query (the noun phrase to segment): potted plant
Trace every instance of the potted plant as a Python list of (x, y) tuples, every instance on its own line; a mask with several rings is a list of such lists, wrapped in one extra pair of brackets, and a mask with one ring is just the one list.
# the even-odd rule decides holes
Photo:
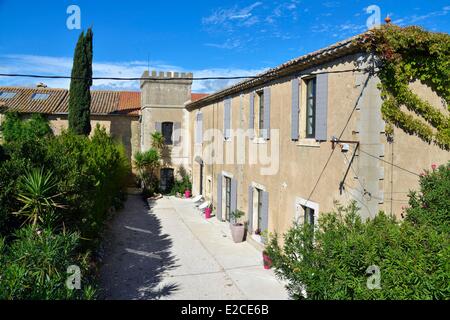
[(272, 260), (269, 256), (267, 251), (265, 249), (262, 253), (263, 259), (263, 263), (264, 269), (268, 270), (269, 269), (272, 267)]
[(230, 226), (232, 238), (235, 243), (239, 243), (243, 241), (244, 240), (245, 232), (245, 226), (244, 224), (239, 222), (239, 220), (243, 215), (244, 217), (244, 212), (240, 210), (236, 210), (231, 213), (231, 215)]
[(205, 217), (206, 219), (210, 219), (211, 218), (212, 210), (212, 205), (209, 205), (209, 206), (205, 208)]

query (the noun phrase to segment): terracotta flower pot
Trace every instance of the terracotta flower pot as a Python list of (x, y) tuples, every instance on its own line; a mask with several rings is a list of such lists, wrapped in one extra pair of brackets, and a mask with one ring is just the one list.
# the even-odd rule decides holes
[(237, 243), (243, 242), (245, 234), (245, 226), (242, 224), (230, 224), (231, 234), (234, 242)]

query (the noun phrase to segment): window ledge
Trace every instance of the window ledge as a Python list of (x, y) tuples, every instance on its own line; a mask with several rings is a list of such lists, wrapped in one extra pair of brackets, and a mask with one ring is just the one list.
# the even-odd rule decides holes
[(266, 144), (267, 142), (268, 141), (261, 137), (256, 137), (252, 139), (252, 142), (255, 144)]
[(305, 138), (303, 139), (299, 139), (297, 142), (297, 146), (304, 147), (312, 147), (316, 148), (320, 147), (320, 142), (317, 141), (317, 140), (309, 138)]

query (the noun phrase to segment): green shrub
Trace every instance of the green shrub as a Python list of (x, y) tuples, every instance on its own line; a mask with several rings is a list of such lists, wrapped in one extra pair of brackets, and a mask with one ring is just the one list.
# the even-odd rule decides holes
[(64, 221), (82, 232), (82, 237), (90, 239), (96, 238), (107, 216), (107, 212), (111, 206), (118, 203), (118, 198), (123, 196), (127, 178), (130, 171), (129, 163), (123, 146), (118, 144), (108, 135), (104, 129), (97, 126), (91, 139), (67, 132), (51, 140), (46, 157), (46, 161), (51, 167), (58, 181), (58, 191), (61, 195), (62, 201), (68, 208), (62, 211)]
[[(308, 226), (296, 225), (285, 234), (283, 246), (280, 246), (277, 235), (271, 238), (267, 251), (273, 261), (276, 274), (288, 282), (287, 288), (292, 296), (297, 299), (450, 299), (450, 271), (448, 262), (450, 258), (450, 241), (448, 235), (441, 233), (427, 225), (415, 226), (407, 221), (400, 223), (393, 218), (381, 213), (372, 220), (363, 222), (357, 212), (356, 204), (346, 207), (337, 206), (337, 212), (322, 215), (315, 232)], [(367, 282), (369, 276), (366, 272), (369, 266), (377, 266), (381, 273), (381, 289), (368, 289)]]
[(50, 136), (53, 134), (47, 120), (40, 114), (33, 114), (30, 119), (24, 121), (17, 112), (7, 112), (1, 127), (3, 138), (6, 143), (13, 143), (18, 141), (29, 140), (33, 140)]
[[(5, 246), (4, 240), (0, 238), (0, 299), (36, 299), (43, 300), (66, 299), (94, 299), (95, 290), (89, 285), (88, 266), (88, 254), (79, 254), (79, 235), (75, 233), (56, 234), (49, 229), (38, 230), (30, 225), (16, 232), (16, 238), (9, 247)], [(81, 272), (81, 290), (71, 290), (66, 287), (67, 268), (72, 265), (77, 265)]]
[(177, 193), (182, 194), (187, 190), (192, 190), (192, 184), (189, 175), (183, 173), (181, 179), (176, 179), (170, 193), (172, 195), (176, 195)]
[(19, 215), (25, 216), (27, 221), (28, 221), (34, 226), (39, 223), (43, 223), (50, 227), (54, 222), (55, 215), (55, 210), (63, 207), (62, 205), (56, 202), (59, 195), (56, 192), (56, 182), (51, 171), (45, 173), (43, 169), (34, 169), (19, 178), (17, 189), (17, 198), (23, 207), (16, 213)]
[(20, 176), (29, 169), (29, 164), (27, 160), (14, 158), (0, 163), (0, 235), (7, 235), (20, 225), (18, 220), (10, 214), (19, 210), (20, 206), (19, 202), (16, 197), (17, 193), (17, 182)]
[(432, 171), (425, 171), (425, 173), (420, 176), (420, 192), (411, 192), (409, 203), (410, 207), (406, 209), (407, 215), (406, 219), (417, 225), (427, 224), (447, 234), (450, 234), (450, 162), (439, 167), (433, 165)]

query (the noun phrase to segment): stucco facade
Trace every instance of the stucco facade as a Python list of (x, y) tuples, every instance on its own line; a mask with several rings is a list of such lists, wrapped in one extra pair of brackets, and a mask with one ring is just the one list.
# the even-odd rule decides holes
[[(381, 113), (382, 101), (378, 87), (379, 80), (376, 75), (370, 73), (373, 57), (353, 52), (324, 63), (312, 63), (294, 73), (242, 91), (237, 90), (232, 94), (207, 104), (196, 103), (187, 106), (190, 111), (191, 157), (194, 194), (202, 193), (213, 205), (221, 220), (227, 220), (224, 178), (231, 178), (231, 191), (236, 193), (235, 207), (246, 213), (246, 221), (251, 221), (250, 233), (254, 233), (259, 219), (254, 217), (258, 209), (258, 202), (255, 198), (258, 190), (266, 192), (267, 215), (265, 225), (269, 232), (284, 233), (296, 221), (303, 221), (306, 208), (312, 208), (315, 222), (321, 213), (333, 210), (335, 201), (345, 204), (355, 200), (364, 219), (373, 217), (381, 210), (401, 216), (403, 206), (407, 206), (407, 191), (418, 188), (418, 176), (399, 169), (397, 166), (408, 169), (418, 174), (433, 164), (443, 164), (450, 160), (450, 153), (396, 129), (393, 142), (388, 142), (384, 131), (385, 125)], [(326, 99), (326, 139), (307, 139), (303, 138), (305, 117), (305, 79), (321, 75), (326, 74), (326, 92), (321, 93)], [(270, 88), (270, 139), (258, 138), (258, 116), (250, 113), (251, 95), (257, 96), (258, 91), (265, 92), (264, 88)], [(207, 132), (213, 129), (224, 131), (227, 116), (231, 118), (231, 129), (249, 130), (249, 118), (254, 119), (254, 137), (224, 139), (217, 135), (211, 140)], [(299, 139), (292, 139), (292, 108), (294, 79), (298, 80), (299, 104)], [(425, 86), (415, 83), (415, 92), (446, 112), (446, 107), (434, 93)], [(252, 149), (271, 155), (271, 162), (250, 164), (249, 154)], [(245, 161), (240, 163), (235, 159), (239, 149), (245, 149)], [(196, 138), (200, 114), (203, 139), (201, 144)], [(337, 137), (345, 143), (333, 144), (332, 137)], [(230, 115), (224, 110), (230, 98)], [(250, 236), (249, 240), (259, 242), (260, 236)], [(253, 99), (253, 108), (258, 105), (257, 98)], [(212, 144), (215, 149), (211, 157)], [(223, 162), (220, 154), (223, 149)]]
[[(105, 128), (107, 133), (111, 134), (111, 136), (124, 145), (127, 156), (131, 161), (134, 154), (140, 150), (140, 126), (139, 117), (137, 116), (103, 115), (91, 115), (91, 135), (93, 134), (96, 127), (98, 125)], [(56, 136), (64, 130), (68, 130), (68, 122), (67, 115), (48, 115), (50, 126)]]

